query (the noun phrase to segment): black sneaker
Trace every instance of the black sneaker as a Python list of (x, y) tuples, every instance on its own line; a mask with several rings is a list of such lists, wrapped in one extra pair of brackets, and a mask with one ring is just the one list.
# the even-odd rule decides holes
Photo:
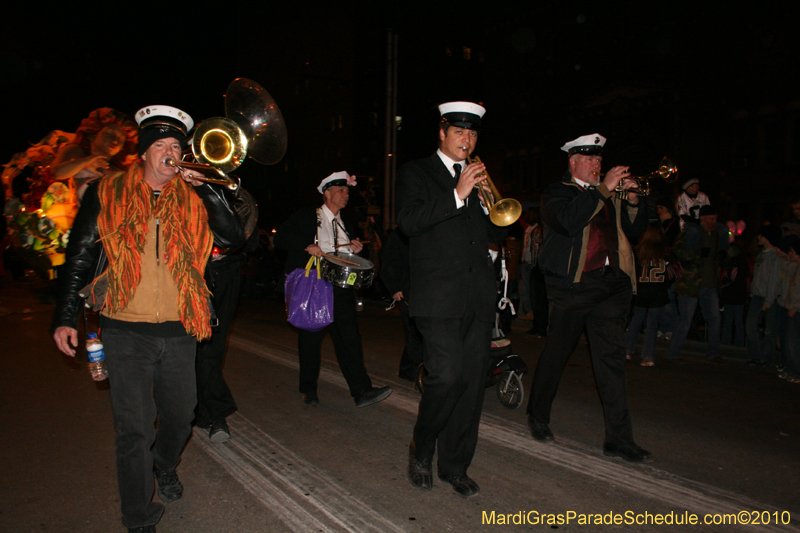
[(392, 392), (392, 388), (388, 386), (386, 386), (379, 388), (371, 387), (355, 398), (356, 407), (364, 407), (381, 401), (388, 397)]
[(179, 500), (182, 496), (183, 487), (175, 471), (165, 471), (161, 470), (157, 467), (154, 467), (154, 475), (155, 475), (158, 487), (157, 493), (160, 499), (165, 503), (170, 503)]
[(228, 441), (231, 437), (229, 429), (226, 420), (223, 418), (219, 420), (212, 423), (210, 427), (209, 433), (209, 437), (212, 443), (220, 443)]

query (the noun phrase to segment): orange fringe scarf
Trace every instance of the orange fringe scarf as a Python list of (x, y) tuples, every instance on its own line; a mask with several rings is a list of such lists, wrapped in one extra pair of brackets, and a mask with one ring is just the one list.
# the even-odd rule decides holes
[(144, 180), (142, 163), (139, 159), (125, 172), (109, 176), (100, 182), (98, 191), (101, 208), (98, 223), (99, 233), (109, 260), (108, 275), (108, 290), (105, 304), (111, 316), (118, 311), (126, 308), (133, 296), (141, 278), (141, 257), (146, 241), (149, 219), (156, 216), (163, 233), (162, 250), (169, 250), (167, 265), (178, 289), (180, 319), (189, 334), (203, 340), (211, 336), (208, 301), (210, 296), (203, 275), (213, 244), (213, 235), (208, 225), (206, 209), (202, 201), (181, 178), (177, 177), (165, 185), (158, 199)]

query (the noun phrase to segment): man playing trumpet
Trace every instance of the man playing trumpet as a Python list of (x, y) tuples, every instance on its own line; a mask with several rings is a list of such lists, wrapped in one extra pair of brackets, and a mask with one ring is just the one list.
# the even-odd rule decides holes
[(600, 169), (605, 138), (597, 134), (580, 137), (565, 144), (561, 149), (569, 154), (568, 169), (560, 181), (545, 188), (541, 202), (541, 217), (545, 224), (538, 262), (545, 278), (550, 306), (550, 322), (547, 339), (540, 355), (527, 408), (528, 424), (534, 439), (541, 441), (554, 440), (549, 426), (551, 409), (564, 368), (585, 328), (588, 337), (598, 391), (603, 405), (606, 431), (603, 450), (605, 455), (621, 457), (631, 462), (643, 462), (652, 456), (634, 443), (627, 399), (625, 376), (625, 351), (621, 341), (624, 335), (635, 281), (634, 257), (628, 239), (642, 234), (647, 226), (647, 212), (634, 192), (628, 192), (626, 200), (614, 192), (621, 181), (623, 190), (631, 191), (637, 184), (635, 180), (623, 180), (630, 175), (628, 167), (615, 166), (601, 178)]
[(471, 102), (452, 102), (440, 105), (439, 149), (429, 157), (408, 163), (400, 169), (398, 177), (398, 222), (401, 230), (409, 237), (412, 298), (409, 311), (424, 339), (424, 364), (428, 371), (409, 450), (408, 476), (413, 486), (428, 491), (433, 486), (432, 466), (433, 456), (438, 446), (438, 477), (453, 486), (460, 495), (467, 497), (477, 494), (480, 488), (467, 474), (476, 446), (489, 357), (492, 325), (495, 317), (496, 283), (493, 263), (489, 253), (489, 243), (500, 244), (505, 232), (493, 225), (474, 185), (486, 180), (483, 163), (467, 163), (467, 157), (474, 150), (485, 108)]

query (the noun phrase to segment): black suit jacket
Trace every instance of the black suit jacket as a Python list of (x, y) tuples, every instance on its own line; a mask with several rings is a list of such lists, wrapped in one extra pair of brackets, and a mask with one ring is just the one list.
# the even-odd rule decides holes
[(457, 209), (454, 192), (456, 181), (435, 152), (431, 157), (411, 162), (400, 168), (397, 185), (398, 223), (402, 231), (409, 237), (410, 251), (411, 286), (414, 296), (410, 303), (410, 315), (446, 318), (457, 318), (463, 315), (465, 309), (471, 305), (480, 321), (492, 322), (495, 316), (496, 288), (495, 270), (488, 252), (490, 242), (497, 244), (502, 242), (506, 231), (491, 223), (481, 207), (477, 192), (473, 191), (466, 206)]
[[(304, 249), (313, 243), (317, 232), (317, 221), (316, 208), (311, 207), (301, 209), (295, 213), (280, 226), (274, 238), (274, 245), (278, 248), (289, 250), (285, 268), (287, 274), (298, 268), (305, 268), (311, 255)], [(351, 240), (358, 237), (353, 226), (342, 216), (345, 229)]]

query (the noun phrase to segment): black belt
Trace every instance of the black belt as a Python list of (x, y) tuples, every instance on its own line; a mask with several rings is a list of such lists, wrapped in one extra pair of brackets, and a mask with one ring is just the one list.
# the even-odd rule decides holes
[(584, 274), (597, 274), (601, 276), (610, 275), (615, 274), (613, 267), (609, 264), (589, 271), (585, 271)]

